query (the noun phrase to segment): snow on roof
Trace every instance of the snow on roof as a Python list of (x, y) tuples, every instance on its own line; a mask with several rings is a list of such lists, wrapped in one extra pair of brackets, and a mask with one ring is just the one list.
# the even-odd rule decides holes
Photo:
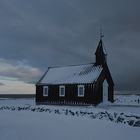
[(48, 70), (45, 75), (39, 83), (42, 84), (72, 84), (76, 83), (74, 84), (83, 83), (91, 83), (96, 81), (100, 74), (103, 68), (100, 66), (95, 66), (95, 64), (87, 64), (83, 65), (68, 66), (62, 67), (56, 67), (48, 68)]

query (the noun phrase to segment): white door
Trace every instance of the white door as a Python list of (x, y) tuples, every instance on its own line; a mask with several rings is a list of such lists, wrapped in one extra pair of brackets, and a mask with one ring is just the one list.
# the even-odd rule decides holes
[(109, 102), (108, 101), (108, 84), (106, 80), (104, 80), (103, 85), (103, 103)]

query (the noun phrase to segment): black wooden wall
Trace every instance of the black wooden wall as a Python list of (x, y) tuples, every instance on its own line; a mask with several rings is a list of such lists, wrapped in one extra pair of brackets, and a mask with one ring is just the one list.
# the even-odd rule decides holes
[(36, 103), (39, 104), (39, 103), (41, 104), (45, 103), (44, 104), (74, 104), (96, 104), (97, 99), (96, 98), (98, 97), (95, 91), (95, 84), (84, 84), (85, 88), (85, 93), (84, 97), (78, 97), (78, 85), (82, 85), (80, 84), (68, 84), (70, 85), (65, 85), (65, 95), (64, 97), (60, 97), (59, 94), (59, 86), (61, 85), (46, 85), (49, 87), (48, 91), (49, 93), (47, 97), (43, 96), (43, 85), (36, 85)]

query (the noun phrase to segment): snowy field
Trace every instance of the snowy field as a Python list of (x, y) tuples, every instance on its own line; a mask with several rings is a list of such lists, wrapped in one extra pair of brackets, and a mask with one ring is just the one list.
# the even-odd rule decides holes
[(139, 102), (140, 96), (117, 96), (114, 104), (104, 105), (100, 105), (96, 107), (91, 106), (87, 107), (83, 107), (79, 106), (80, 107), (68, 106), (36, 106), (33, 98), (31, 99), (0, 99), (0, 136), (1, 136), (0, 140), (103, 140), (101, 139), (108, 140), (139, 140), (140, 134), (140, 104)]

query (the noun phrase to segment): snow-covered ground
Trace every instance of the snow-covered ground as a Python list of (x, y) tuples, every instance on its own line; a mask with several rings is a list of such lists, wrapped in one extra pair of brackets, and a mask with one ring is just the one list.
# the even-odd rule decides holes
[(71, 106), (36, 106), (34, 99), (0, 99), (0, 140), (41, 140), (45, 139), (50, 140), (60, 140), (58, 139), (65, 140), (100, 140), (104, 139), (113, 140), (135, 140), (139, 139), (140, 135), (140, 103), (136, 101), (140, 98), (140, 96), (117, 96), (115, 104), (104, 105), (100, 105), (96, 107), (91, 106), (87, 107), (83, 107), (81, 106), (77, 107)]

